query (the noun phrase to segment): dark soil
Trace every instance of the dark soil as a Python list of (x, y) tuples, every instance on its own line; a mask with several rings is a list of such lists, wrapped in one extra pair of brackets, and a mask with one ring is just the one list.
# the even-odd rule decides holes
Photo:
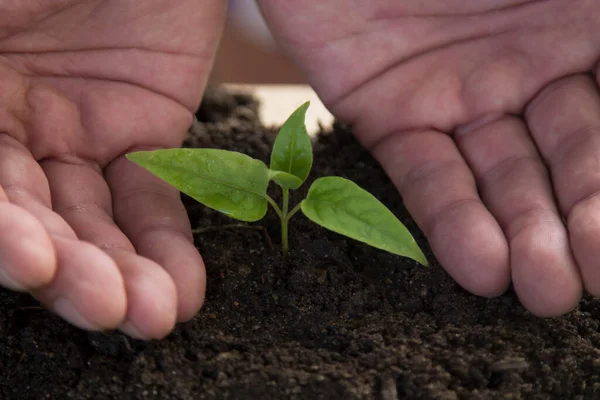
[[(181, 325), (167, 339), (148, 343), (131, 340), (118, 333), (89, 333), (73, 328), (41, 308), (30, 297), (0, 290), (0, 399), (289, 399), (600, 399), (600, 303), (587, 297), (575, 311), (561, 318), (539, 319), (525, 312), (512, 292), (491, 300), (470, 295), (455, 284), (433, 258), (427, 244), (407, 214), (396, 191), (373, 159), (356, 143), (347, 129), (337, 125), (332, 132), (323, 133), (315, 143), (315, 164), (310, 179), (326, 175), (344, 175), (370, 191), (394, 211), (416, 236), (433, 265), (426, 269), (412, 261), (382, 252), (319, 228), (299, 214), (290, 222), (291, 255), (283, 258), (279, 252), (279, 224), (273, 212), (250, 228), (222, 227), (237, 223), (185, 198), (193, 227), (212, 229), (195, 234), (197, 245), (204, 257), (208, 272), (208, 289), (205, 307), (193, 321)], [(233, 149), (267, 161), (275, 131), (261, 126), (256, 119), (257, 104), (250, 98), (210, 90), (187, 145)], [(294, 202), (300, 199), (300, 192), (291, 198)], [(264, 234), (269, 233), (274, 248)]]

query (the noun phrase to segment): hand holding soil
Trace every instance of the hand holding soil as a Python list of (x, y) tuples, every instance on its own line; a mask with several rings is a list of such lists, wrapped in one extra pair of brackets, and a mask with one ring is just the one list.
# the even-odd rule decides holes
[(221, 0), (193, 1), (81, 1), (66, 0), (47, 2), (1, 2), (0, 9), (0, 230), (1, 285), (14, 289), (31, 292), (44, 304), (80, 328), (98, 330), (118, 327), (136, 338), (159, 338), (171, 331), (176, 321), (192, 318), (203, 301), (205, 281), (204, 265), (192, 241), (189, 222), (177, 191), (149, 176), (124, 158), (125, 153), (134, 149), (179, 146), (191, 122), (209, 73), (224, 15), (224, 4)]
[(504, 292), (511, 280), (524, 306), (538, 316), (553, 316), (568, 312), (579, 302), (583, 287), (595, 296), (600, 295), (600, 209), (599, 140), (600, 101), (595, 73), (600, 54), (600, 10), (596, 1), (529, 1), (499, 0), (480, 2), (457, 0), (440, 2), (422, 0), (358, 2), (349, 7), (346, 1), (282, 2), (275, 0), (261, 0), (262, 9), (281, 42), (305, 72), (328, 108), (344, 121), (352, 123), (359, 140), (375, 155), (399, 190), (409, 211), (426, 235), (437, 258), (453, 278), (469, 291), (484, 296), (495, 296)]

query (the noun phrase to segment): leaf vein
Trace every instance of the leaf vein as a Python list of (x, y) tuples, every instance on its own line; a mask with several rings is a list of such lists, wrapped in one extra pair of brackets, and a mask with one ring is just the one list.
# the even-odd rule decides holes
[[(239, 186), (226, 182), (221, 181), (213, 178), (207, 175), (202, 174), (202, 172), (197, 172), (197, 176), (198, 176), (211, 182), (242, 191), (264, 197), (264, 194), (257, 191), (254, 191), (250, 189)], [(185, 168), (179, 167), (173, 167), (172, 165), (171, 169), (176, 169), (182, 171), (185, 175), (187, 171)], [(184, 181), (189, 181), (188, 179)]]
[[(378, 227), (373, 228), (371, 224), (366, 220), (361, 218), (357, 215), (349, 212), (345, 209), (343, 207), (339, 207), (337, 203), (321, 200), (317, 201), (314, 203), (321, 204), (327, 204), (331, 208), (333, 208), (336, 212), (340, 212), (358, 221), (359, 222), (368, 226), (384, 235), (395, 239), (395, 235), (387, 230), (383, 230)], [(328, 218), (323, 218), (321, 215), (321, 219), (325, 220)], [(318, 211), (317, 212), (318, 214), (322, 214)], [(321, 208), (320, 206), (316, 209)]]

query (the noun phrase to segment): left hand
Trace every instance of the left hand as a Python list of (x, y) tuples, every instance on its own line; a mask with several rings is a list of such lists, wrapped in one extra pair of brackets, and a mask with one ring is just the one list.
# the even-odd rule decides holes
[(117, 328), (139, 339), (161, 338), (172, 330), (176, 321), (192, 318), (203, 302), (205, 286), (204, 264), (193, 243), (189, 221), (178, 192), (123, 157), (133, 150), (179, 146), (198, 106), (212, 64), (224, 18), (225, 6), (223, 0), (55, 0), (0, 2), (0, 229), (0, 285), (34, 294), (44, 304), (70, 322), (82, 328), (96, 330)]

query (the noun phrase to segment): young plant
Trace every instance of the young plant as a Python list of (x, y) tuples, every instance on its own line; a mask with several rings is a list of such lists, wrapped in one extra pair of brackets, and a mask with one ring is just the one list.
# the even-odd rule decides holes
[[(289, 204), (290, 190), (298, 189), (305, 181), (312, 167), (313, 156), (311, 141), (305, 126), (305, 116), (310, 102), (306, 102), (290, 115), (279, 131), (272, 150), (269, 168), (261, 161), (241, 153), (217, 149), (170, 149), (127, 153), (127, 158), (206, 206), (242, 221), (253, 222), (264, 218), (269, 203), (281, 220), (281, 233), (282, 249), (285, 254), (288, 250), (288, 221), (300, 210), (312, 221), (330, 230), (394, 254), (411, 258), (424, 265), (428, 265), (426, 258), (405, 226), (380, 202), (372, 195), (351, 181), (340, 177), (331, 176), (316, 179), (309, 189), (307, 197), (291, 209)], [(270, 180), (282, 188), (282, 202), (281, 207), (266, 193)]]

